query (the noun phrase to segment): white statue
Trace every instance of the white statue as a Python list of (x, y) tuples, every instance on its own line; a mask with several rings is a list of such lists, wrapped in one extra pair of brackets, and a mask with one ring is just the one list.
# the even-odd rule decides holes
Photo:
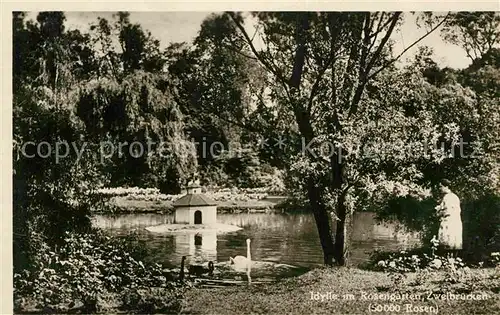
[(442, 202), (436, 208), (439, 212), (441, 219), (438, 235), (439, 243), (448, 249), (454, 250), (458, 250), (462, 249), (462, 236), (463, 230), (461, 216), (460, 200), (457, 195), (450, 190), (447, 183), (445, 183), (440, 185), (440, 189), (444, 196)]

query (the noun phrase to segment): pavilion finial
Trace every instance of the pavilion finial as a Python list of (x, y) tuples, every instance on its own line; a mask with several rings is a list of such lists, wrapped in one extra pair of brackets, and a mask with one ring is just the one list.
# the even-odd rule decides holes
[(187, 194), (200, 193), (201, 193), (201, 188), (200, 181), (197, 175), (199, 174), (195, 173), (190, 181), (188, 182), (187, 187)]

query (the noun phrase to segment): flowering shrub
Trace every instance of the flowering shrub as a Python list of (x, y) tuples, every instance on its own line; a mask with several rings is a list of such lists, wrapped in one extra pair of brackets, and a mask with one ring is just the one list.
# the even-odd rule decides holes
[(379, 260), (377, 263), (377, 269), (386, 271), (390, 271), (409, 272), (421, 268), (423, 264), (423, 260), (419, 256), (415, 255), (410, 256), (406, 256), (404, 250), (400, 256), (393, 254), (389, 255), (388, 259)]
[(466, 267), (466, 265), (460, 257), (448, 257), (436, 255), (430, 255), (426, 253), (410, 254), (404, 251), (397, 253), (391, 253), (383, 259), (379, 259), (372, 269), (391, 272), (413, 272), (425, 269), (433, 270), (446, 269), (444, 270), (453, 269), (458, 269)]
[[(435, 235), (430, 241), (430, 254), (420, 248), (410, 253), (403, 251), (396, 253), (381, 253), (377, 252), (372, 255), (368, 267), (375, 270), (393, 272), (412, 272), (426, 269), (429, 270), (433, 270), (444, 269), (453, 272), (465, 267), (468, 268), (462, 258), (458, 257), (447, 257), (435, 254), (439, 246), (439, 241)], [(486, 264), (486, 266), (500, 266), (500, 252), (492, 252), (489, 258), (485, 261), (480, 262), (477, 266), (482, 267)], [(454, 276), (453, 274), (449, 276), (452, 282), (454, 277)]]
[[(140, 260), (142, 254), (139, 249), (130, 248), (127, 240), (113, 239), (99, 232), (84, 234), (67, 233), (63, 245), (55, 251), (51, 251), (48, 247), (42, 246), (37, 257), (37, 265), (31, 270), (26, 270), (14, 275), (14, 297), (16, 310), (24, 310), (30, 305), (36, 309), (47, 309), (63, 311), (72, 308), (77, 301), (86, 312), (93, 312), (99, 310), (102, 297), (111, 294), (123, 295), (128, 290), (133, 290), (143, 287), (157, 287), (163, 290), (161, 299), (169, 299), (169, 303), (163, 302), (161, 309), (168, 307), (177, 308), (181, 297), (182, 287), (172, 281), (169, 273), (158, 264), (148, 264)], [(132, 309), (143, 306), (132, 304), (137, 300), (123, 298), (121, 308)]]
[(103, 188), (98, 190), (97, 192), (102, 195), (113, 196), (138, 195), (144, 195), (159, 194), (160, 190), (156, 188), (150, 188), (128, 187), (113, 187), (111, 188)]
[[(98, 190), (96, 194), (102, 196), (110, 198), (118, 196), (133, 200), (160, 201), (174, 201), (185, 194), (162, 194), (158, 188), (145, 188), (131, 187), (127, 188), (123, 187), (115, 187), (113, 188), (103, 188)], [(205, 192), (208, 196), (217, 201), (239, 200), (243, 201), (252, 200), (258, 200), (266, 198), (270, 194), (274, 194), (281, 191), (275, 190), (271, 187), (243, 188), (227, 188), (211, 187), (209, 191)]]
[(439, 245), (439, 240), (434, 236), (430, 241), (431, 245), (430, 248), (431, 254), (424, 252), (407, 253), (405, 250), (398, 253), (389, 253), (387, 257), (382, 257), (376, 258), (376, 256), (383, 256), (384, 253), (377, 255), (377, 252), (373, 257), (377, 262), (375, 269), (383, 271), (396, 272), (410, 272), (428, 268), (435, 269), (439, 269), (450, 264), (457, 264), (460, 266), (464, 266), (460, 257), (455, 259), (451, 258), (447, 259), (437, 255), (435, 253)]
[(500, 267), (500, 252), (492, 252), (488, 259), (477, 264), (472, 264), (466, 263), (461, 257), (448, 257), (434, 254), (430, 254), (423, 252), (419, 252), (415, 251), (411, 253), (404, 251), (396, 253), (374, 253), (367, 267), (372, 270), (392, 272), (413, 272), (426, 269), (429, 270), (457, 270), (472, 267)]

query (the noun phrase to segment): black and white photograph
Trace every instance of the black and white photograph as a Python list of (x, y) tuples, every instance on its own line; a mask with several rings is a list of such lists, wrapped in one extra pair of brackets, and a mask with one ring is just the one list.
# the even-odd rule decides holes
[(192, 3), (186, 11), (150, 10), (110, 11), (10, 10), (12, 52), (11, 76), (12, 110), (11, 150), (12, 202), (12, 313), (22, 314), (500, 314), (500, 8), (496, 11), (368, 11), (361, 5), (357, 11), (295, 10), (201, 11)]

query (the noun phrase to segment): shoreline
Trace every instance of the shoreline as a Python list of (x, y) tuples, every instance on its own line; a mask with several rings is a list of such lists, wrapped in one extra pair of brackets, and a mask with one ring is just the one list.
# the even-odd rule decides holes
[[(173, 200), (148, 200), (145, 198), (135, 198), (128, 195), (126, 196), (115, 196), (109, 199), (110, 204), (115, 210), (93, 210), (91, 214), (97, 214), (101, 215), (110, 214), (146, 214), (150, 213), (169, 214), (174, 213)], [(252, 199), (242, 200), (241, 195), (232, 195), (234, 200), (215, 201), (218, 203), (217, 210), (217, 214), (234, 213), (283, 213), (287, 210), (276, 206), (282, 205), (287, 200), (287, 196), (272, 196), (259, 199)]]

